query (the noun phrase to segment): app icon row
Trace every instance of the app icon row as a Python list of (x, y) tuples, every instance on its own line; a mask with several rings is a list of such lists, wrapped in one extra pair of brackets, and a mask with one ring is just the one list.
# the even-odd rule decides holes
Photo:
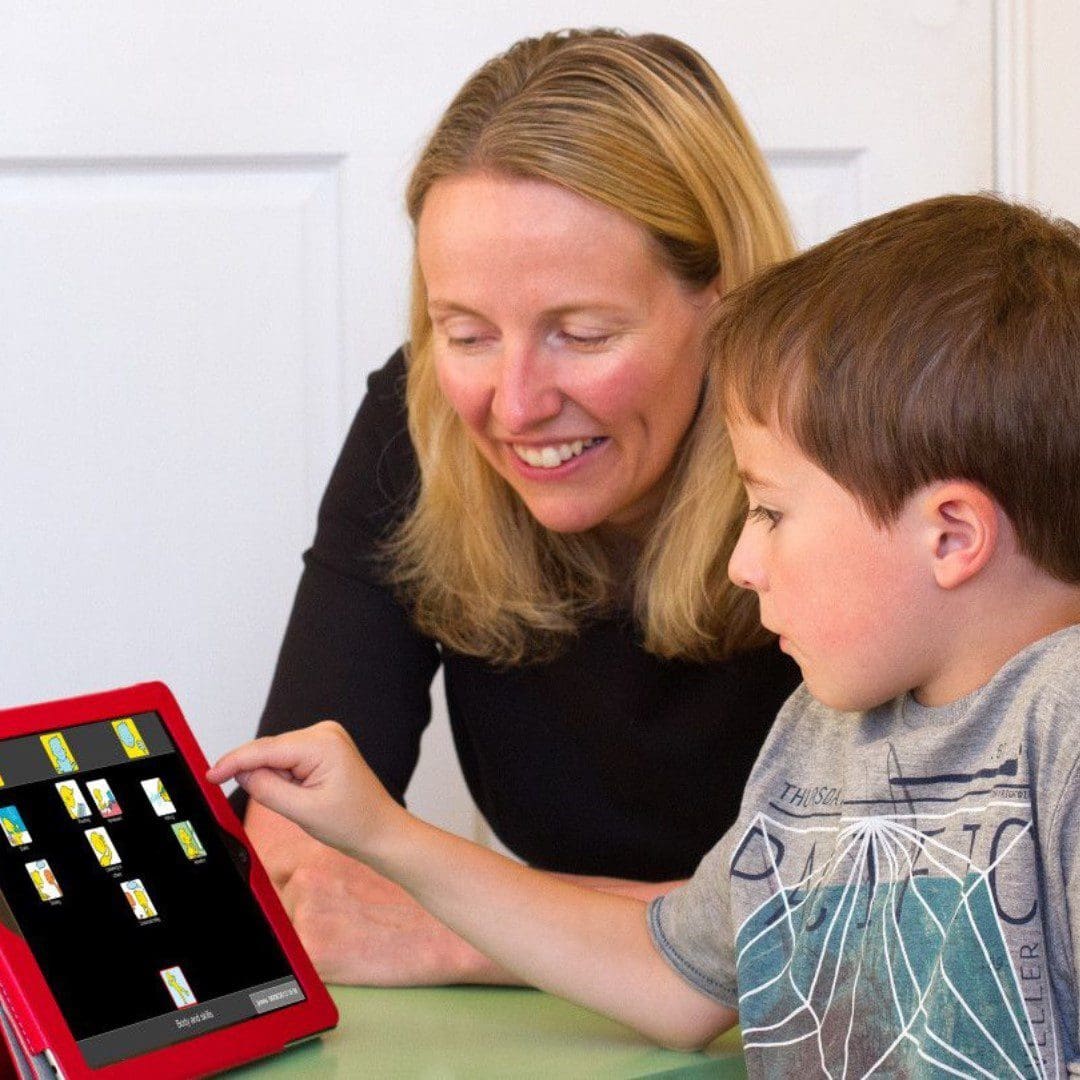
[[(105, 826), (88, 829), (84, 834), (100, 866), (106, 868), (119, 867), (122, 863), (121, 855)], [(41, 899), (45, 901), (60, 899), (64, 894), (47, 860), (39, 859), (25, 864)], [(190, 861), (206, 858), (206, 851), (190, 821), (171, 824), (171, 828), (178, 844)]]
[[(69, 774), (79, 771), (79, 764), (64, 735), (60, 732), (53, 732), (39, 736), (40, 741), (55, 772), (59, 774)], [(149, 756), (149, 748), (131, 717), (111, 721), (111, 726), (127, 758), (134, 759)]]
[[(56, 782), (56, 789), (69, 815), (73, 820), (84, 821), (92, 816), (90, 804), (76, 780), (67, 780)], [(0, 807), (0, 825), (11, 847), (21, 847), (32, 843), (32, 837), (16, 805)], [(86, 786), (99, 813), (105, 819), (121, 817), (123, 810), (106, 779), (87, 781)], [(165, 817), (176, 813), (176, 808), (160, 778), (154, 777), (140, 782), (150, 805), (158, 816)]]
[[(60, 781), (55, 786), (71, 818), (77, 820), (88, 818), (92, 814), (89, 805), (76, 781)], [(105, 818), (116, 817), (122, 815), (122, 810), (107, 781), (102, 779), (87, 782), (86, 786), (101, 816)]]
[[(119, 866), (122, 861), (114, 842), (105, 827), (101, 826), (87, 830), (84, 834), (102, 867)], [(172, 831), (186, 857), (192, 861), (205, 858), (206, 852), (190, 821), (184, 821), (171, 824)]]

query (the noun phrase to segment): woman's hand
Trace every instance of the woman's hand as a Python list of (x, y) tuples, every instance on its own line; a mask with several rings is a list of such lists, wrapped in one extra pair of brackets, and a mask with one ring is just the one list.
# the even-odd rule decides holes
[(256, 739), (226, 754), (207, 772), (207, 779), (218, 784), (234, 778), (255, 801), (297, 823), (315, 839), (361, 859), (411, 820), (406, 811), (393, 800), (359, 754), (349, 734), (335, 721), (324, 721), (307, 728), (280, 735)]
[[(399, 903), (370, 902), (365, 899), (367, 882), (352, 880), (351, 875), (329, 875), (301, 868), (286, 887), (282, 898), (295, 927), (322, 980), (345, 985), (392, 986), (444, 985), (465, 982), (466, 954), (476, 952), (408, 897)], [(508, 976), (500, 980), (492, 975), (491, 982), (508, 981)]]
[(320, 977), (328, 982), (349, 985), (394, 986), (446, 985), (456, 983), (521, 983), (439, 922), (397, 885), (360, 862), (314, 840), (293, 823), (253, 801), (249, 804), (244, 827)]

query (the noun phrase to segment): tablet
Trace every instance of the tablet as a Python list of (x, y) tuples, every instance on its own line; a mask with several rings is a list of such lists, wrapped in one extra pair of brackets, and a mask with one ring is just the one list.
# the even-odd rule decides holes
[(169, 690), (159, 682), (121, 690), (0, 712), (0, 994), (4, 1036), (23, 1076), (115, 1078), (204, 1076), (273, 1052), (335, 1026), (338, 1015), (221, 790), (204, 780), (207, 763)]

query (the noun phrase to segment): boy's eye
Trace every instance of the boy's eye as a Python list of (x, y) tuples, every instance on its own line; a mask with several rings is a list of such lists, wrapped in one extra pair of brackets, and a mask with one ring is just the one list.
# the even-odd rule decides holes
[(748, 513), (748, 519), (755, 520), (767, 521), (770, 531), (776, 527), (781, 519), (781, 513), (763, 506), (757, 505), (749, 508)]

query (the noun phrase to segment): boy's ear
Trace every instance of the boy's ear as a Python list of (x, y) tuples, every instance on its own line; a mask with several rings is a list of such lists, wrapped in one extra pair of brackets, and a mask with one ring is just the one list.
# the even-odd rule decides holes
[(925, 494), (923, 506), (932, 559), (931, 566), (936, 583), (943, 589), (954, 589), (977, 575), (989, 561), (999, 545), (999, 509), (993, 498), (975, 483), (967, 481), (949, 481), (932, 485)]

